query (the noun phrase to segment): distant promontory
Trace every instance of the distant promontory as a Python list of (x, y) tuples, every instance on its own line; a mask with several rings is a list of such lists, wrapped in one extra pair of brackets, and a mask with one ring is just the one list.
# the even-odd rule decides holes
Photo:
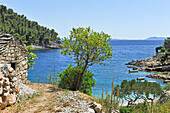
[(150, 37), (148, 38), (144, 40), (165, 40), (167, 38), (165, 37)]

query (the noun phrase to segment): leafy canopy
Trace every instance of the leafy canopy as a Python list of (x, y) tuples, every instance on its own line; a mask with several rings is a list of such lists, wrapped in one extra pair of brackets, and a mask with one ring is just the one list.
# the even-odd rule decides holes
[(81, 65), (85, 65), (90, 66), (96, 63), (101, 64), (103, 64), (103, 61), (107, 59), (108, 58), (112, 59), (112, 49), (108, 41), (112, 40), (111, 39), (109, 35), (102, 32), (101, 33), (95, 32), (88, 27), (89, 28), (77, 28), (79, 29), (74, 28), (72, 29), (70, 37), (68, 38), (65, 37), (63, 40), (63, 44), (62, 47), (63, 49), (61, 53), (64, 55), (71, 55), (74, 59), (78, 66)]
[(128, 106), (131, 105), (135, 104), (136, 101), (140, 99), (143, 99), (144, 101), (149, 100), (151, 100), (152, 104), (155, 98), (156, 99), (159, 95), (160, 97), (161, 91), (162, 93), (162, 89), (160, 85), (160, 84), (153, 82), (143, 81), (145, 82), (135, 81), (134, 79), (130, 81), (125, 80), (121, 83), (119, 91), (120, 91), (120, 98), (125, 99), (127, 102), (128, 100)]

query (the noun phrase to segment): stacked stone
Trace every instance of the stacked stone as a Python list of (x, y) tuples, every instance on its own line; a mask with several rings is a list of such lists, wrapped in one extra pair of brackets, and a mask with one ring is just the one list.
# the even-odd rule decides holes
[(8, 105), (12, 105), (16, 103), (16, 102), (19, 98), (18, 99), (19, 95), (19, 88), (16, 84), (17, 79), (16, 76), (14, 69), (10, 67), (10, 63), (9, 65), (6, 64), (2, 65), (4, 64), (0, 64), (0, 109), (2, 109), (6, 107)]
[(27, 52), (23, 46), (13, 37), (11, 36), (13, 35), (7, 34), (2, 34), (4, 35), (0, 35), (0, 64), (12, 64), (12, 62), (15, 66), (15, 71), (17, 75), (17, 78), (19, 82), (26, 83), (27, 77)]

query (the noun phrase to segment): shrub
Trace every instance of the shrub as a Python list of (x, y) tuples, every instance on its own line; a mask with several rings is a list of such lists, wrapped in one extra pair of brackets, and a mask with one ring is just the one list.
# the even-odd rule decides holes
[[(75, 91), (78, 84), (76, 84), (80, 81), (78, 81), (80, 77), (81, 73), (83, 69), (81, 66), (72, 67), (72, 65), (68, 65), (70, 66), (62, 72), (57, 75), (60, 77), (59, 82), (59, 87), (65, 89), (67, 89)], [(86, 69), (82, 77), (81, 86), (79, 90), (80, 91), (89, 95), (93, 94), (92, 93), (92, 87), (95, 86), (95, 80), (93, 79), (93, 75), (95, 75)]]
[(125, 107), (121, 107), (120, 109), (120, 113), (132, 113), (132, 108)]
[(143, 113), (141, 112), (148, 113), (149, 113), (149, 107), (147, 102), (143, 102), (145, 103), (138, 103), (135, 107), (133, 111), (136, 112), (140, 112)]

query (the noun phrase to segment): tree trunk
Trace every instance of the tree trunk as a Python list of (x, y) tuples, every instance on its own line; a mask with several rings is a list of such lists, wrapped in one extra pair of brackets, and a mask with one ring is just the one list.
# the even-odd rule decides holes
[(80, 88), (83, 75), (87, 66), (87, 63), (84, 67), (79, 79), (76, 89), (77, 90), (81, 89)]

